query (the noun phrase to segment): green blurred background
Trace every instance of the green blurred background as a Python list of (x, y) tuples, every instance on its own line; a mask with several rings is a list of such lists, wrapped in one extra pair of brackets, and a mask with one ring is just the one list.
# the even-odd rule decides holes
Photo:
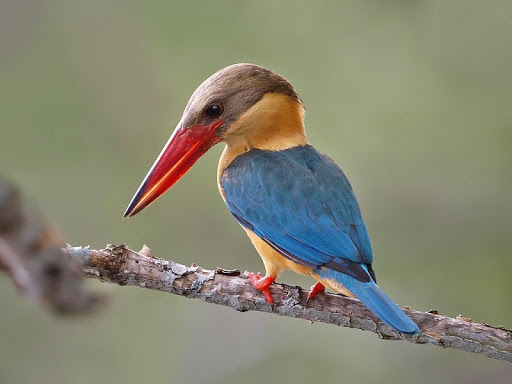
[[(381, 285), (398, 303), (421, 310), (436, 309), (449, 316), (461, 314), (475, 320), (512, 327), (511, 291), (512, 215), (512, 3), (505, 1), (347, 1), (343, 2), (253, 1), (182, 2), (160, 1), (31, 1), (1, 0), (0, 9), (0, 172), (20, 185), (29, 199), (38, 203), (71, 244), (102, 247), (107, 243), (125, 243), (137, 250), (146, 242), (158, 256), (184, 263), (262, 271), (262, 263), (243, 232), (225, 208), (216, 187), (216, 165), (223, 145), (216, 146), (163, 198), (132, 220), (120, 219), (125, 207), (171, 132), (196, 86), (216, 70), (235, 62), (252, 62), (277, 70), (294, 84), (306, 103), (309, 141), (340, 163), (354, 186), (370, 231), (376, 258), (374, 266)], [(139, 382), (166, 383), (355, 382), (359, 383), (506, 382), (512, 375), (509, 365), (480, 356), (438, 348), (379, 340), (374, 334), (258, 313), (245, 313), (152, 291), (88, 282), (91, 288), (110, 293), (110, 306), (97, 316), (74, 319), (56, 319), (18, 295), (5, 276), (0, 276), (0, 384), (44, 383)], [(312, 281), (287, 273), (279, 280), (309, 286)]]

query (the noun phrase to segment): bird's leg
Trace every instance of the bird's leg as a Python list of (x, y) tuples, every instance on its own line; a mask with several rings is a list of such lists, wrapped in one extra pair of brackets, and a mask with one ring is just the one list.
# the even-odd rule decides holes
[(255, 273), (249, 272), (248, 277), (251, 281), (254, 287), (263, 293), (265, 297), (268, 304), (273, 306), (273, 299), (269, 290), (270, 285), (274, 283), (276, 276), (270, 276), (268, 275), (263, 278), (259, 273)]
[(321, 282), (317, 282), (310, 288), (311, 290), (309, 294), (306, 302), (308, 302), (312, 299), (319, 293), (325, 292), (325, 287)]

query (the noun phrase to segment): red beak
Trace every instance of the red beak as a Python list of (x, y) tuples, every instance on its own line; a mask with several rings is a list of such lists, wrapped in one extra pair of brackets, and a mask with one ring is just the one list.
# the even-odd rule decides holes
[(129, 217), (133, 216), (142, 210), (154, 201), (165, 192), (181, 178), (193, 165), (196, 161), (214, 145), (221, 141), (217, 135), (217, 131), (224, 121), (219, 121), (209, 125), (199, 125), (182, 128), (178, 125), (164, 148), (150, 170), (134, 196), (125, 212), (123, 217)]

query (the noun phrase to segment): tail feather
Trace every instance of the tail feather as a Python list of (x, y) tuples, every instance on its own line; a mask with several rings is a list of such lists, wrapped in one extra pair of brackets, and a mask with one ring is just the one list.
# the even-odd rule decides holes
[(401, 308), (388, 297), (374, 282), (356, 284), (350, 291), (377, 316), (385, 323), (403, 333), (414, 334), (419, 332), (417, 325), (403, 312)]
[(349, 290), (378, 317), (384, 322), (400, 332), (408, 334), (414, 334), (419, 332), (418, 326), (403, 312), (401, 308), (380, 289), (372, 279), (370, 282), (361, 282), (348, 275), (332, 270), (325, 269), (318, 274), (323, 278), (328, 279), (332, 279), (341, 284)]

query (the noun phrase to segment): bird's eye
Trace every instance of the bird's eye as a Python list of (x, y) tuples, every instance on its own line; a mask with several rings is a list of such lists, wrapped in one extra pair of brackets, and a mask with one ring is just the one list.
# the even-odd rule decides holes
[(216, 118), (220, 116), (221, 115), (223, 110), (221, 105), (219, 104), (212, 104), (206, 109), (206, 113), (208, 117), (212, 118)]

